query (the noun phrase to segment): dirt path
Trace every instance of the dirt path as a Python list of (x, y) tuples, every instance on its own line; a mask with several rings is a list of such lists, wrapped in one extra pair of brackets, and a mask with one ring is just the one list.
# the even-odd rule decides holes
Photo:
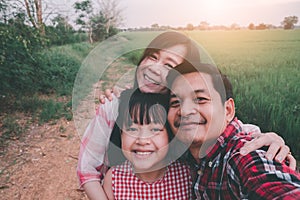
[(0, 199), (41, 199), (45, 200), (49, 199), (88, 199), (83, 191), (78, 190), (78, 183), (76, 175), (77, 156), (79, 150), (80, 140), (75, 129), (74, 123), (61, 119), (54, 125), (45, 124), (41, 126), (33, 127), (21, 139), (17, 140), (11, 141), (7, 149), (6, 154), (0, 157), (1, 174), (0, 193)]

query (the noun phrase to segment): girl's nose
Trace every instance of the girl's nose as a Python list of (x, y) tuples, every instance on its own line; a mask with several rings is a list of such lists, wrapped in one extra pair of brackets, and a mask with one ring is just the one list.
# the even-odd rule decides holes
[(136, 139), (136, 144), (142, 145), (146, 145), (150, 144), (150, 137), (144, 137), (138, 136)]

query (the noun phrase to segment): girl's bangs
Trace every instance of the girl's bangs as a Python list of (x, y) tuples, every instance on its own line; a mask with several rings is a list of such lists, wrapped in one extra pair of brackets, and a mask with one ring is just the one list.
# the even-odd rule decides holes
[(165, 125), (167, 118), (167, 112), (164, 107), (159, 104), (148, 104), (144, 102), (145, 103), (137, 103), (133, 105), (130, 106), (129, 111), (126, 112), (124, 117), (124, 123), (125, 127), (129, 127), (134, 123), (142, 125), (147, 125), (151, 123), (160, 124), (161, 124)]

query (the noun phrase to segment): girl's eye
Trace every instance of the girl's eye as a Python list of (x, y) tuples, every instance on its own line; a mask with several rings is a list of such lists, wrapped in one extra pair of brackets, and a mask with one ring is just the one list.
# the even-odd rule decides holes
[(125, 130), (128, 132), (136, 132), (137, 130), (137, 128), (130, 127)]
[(163, 129), (158, 128), (154, 128), (153, 127), (152, 132), (159, 132), (163, 130)]

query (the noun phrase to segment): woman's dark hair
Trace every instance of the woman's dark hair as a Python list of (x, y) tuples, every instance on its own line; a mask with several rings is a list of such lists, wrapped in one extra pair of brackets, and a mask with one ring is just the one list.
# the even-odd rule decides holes
[(118, 116), (115, 124), (113, 128), (108, 149), (108, 158), (111, 165), (121, 164), (125, 159), (125, 158), (122, 152), (121, 141), (122, 126), (128, 127), (133, 123), (142, 124), (158, 123), (162, 124), (166, 127), (168, 135), (169, 141), (171, 141), (173, 137), (171, 130), (167, 121), (167, 116), (169, 105), (169, 97), (165, 94), (159, 94), (151, 93), (147, 94), (143, 93), (138, 89), (130, 89), (122, 92), (120, 97), (120, 101), (118, 111)]
[[(200, 52), (198, 48), (198, 45), (188, 37), (185, 35), (181, 33), (173, 31), (168, 31), (159, 35), (152, 40), (144, 51), (142, 56), (138, 64), (137, 68), (138, 68), (140, 64), (145, 58), (154, 54), (161, 50), (162, 50), (178, 45), (182, 44), (183, 45), (187, 48), (187, 55), (182, 55), (182, 57), (186, 60), (190, 62), (200, 62)], [(134, 88), (138, 88), (138, 85), (137, 80), (135, 75), (134, 84)]]

